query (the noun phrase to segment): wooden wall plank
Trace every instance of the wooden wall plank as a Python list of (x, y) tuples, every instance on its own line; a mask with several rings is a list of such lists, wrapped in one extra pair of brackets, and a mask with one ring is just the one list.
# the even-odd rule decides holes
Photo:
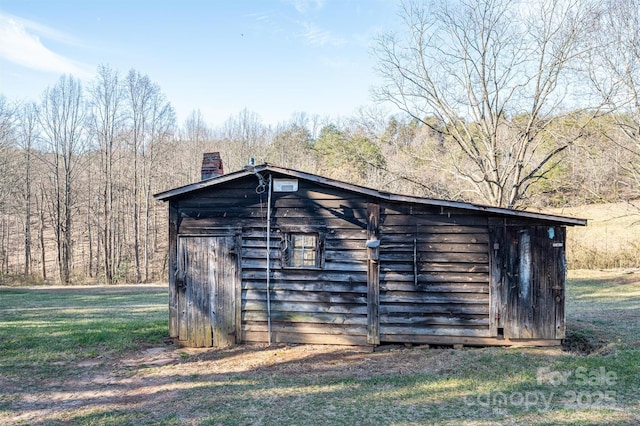
[(489, 285), (484, 283), (473, 283), (451, 282), (418, 284), (417, 286), (413, 283), (409, 281), (404, 282), (386, 281), (381, 284), (380, 288), (382, 292), (392, 292), (396, 291), (407, 292), (412, 292), (447, 293), (481, 293), (479, 294), (489, 293)]
[[(272, 303), (281, 301), (284, 302), (304, 302), (322, 304), (366, 304), (367, 298), (365, 293), (343, 293), (297, 291), (272, 291), (269, 294)], [(244, 290), (242, 296), (244, 300), (266, 300), (266, 291), (262, 290)]]
[(371, 244), (367, 251), (368, 256), (367, 275), (367, 283), (368, 289), (366, 301), (367, 305), (367, 316), (368, 320), (367, 331), (367, 343), (374, 345), (380, 344), (380, 320), (379, 316), (380, 294), (380, 269), (379, 256), (380, 250), (379, 246), (380, 242), (379, 226), (380, 220), (380, 204), (370, 203), (367, 207), (367, 241)]
[(491, 337), (448, 336), (419, 335), (388, 334), (382, 336), (382, 339), (387, 342), (423, 344), (442, 345), (447, 345), (462, 344), (466, 346), (507, 346), (520, 347), (543, 346), (559, 346), (562, 342), (558, 340), (532, 339), (524, 340), (499, 338)]
[[(312, 270), (314, 271), (300, 269), (272, 270), (272, 279), (276, 282), (285, 282), (290, 280), (291, 282), (308, 281), (314, 281), (326, 283), (328, 282), (366, 284), (366, 273), (358, 272), (336, 272), (320, 270)], [(243, 269), (242, 280), (266, 280), (266, 273), (264, 269), (248, 269)]]
[[(364, 304), (325, 304), (294, 302), (288, 302), (272, 301), (271, 308), (273, 312), (279, 311), (290, 312), (334, 314), (332, 313), (340, 314), (363, 315), (367, 315), (367, 306)], [(243, 311), (266, 311), (266, 301), (252, 300), (242, 300)]]
[(409, 324), (414, 328), (437, 325), (458, 326), (486, 326), (490, 323), (486, 315), (461, 315), (451, 316), (416, 314), (400, 314), (394, 313), (387, 315), (381, 315), (381, 323), (389, 326), (393, 325), (398, 326)]
[(381, 225), (386, 229), (390, 227), (404, 227), (410, 224), (414, 226), (417, 225), (431, 229), (436, 228), (447, 228), (468, 229), (468, 232), (473, 232), (481, 229), (487, 225), (487, 219), (480, 216), (468, 215), (462, 215), (453, 217), (430, 215), (412, 215), (410, 219), (405, 215), (391, 215), (387, 214), (382, 217)]
[(561, 247), (556, 244), (554, 256), (553, 271), (551, 275), (553, 281), (553, 291), (555, 306), (555, 339), (564, 339), (566, 336), (565, 312), (566, 282), (566, 227), (555, 227), (558, 241), (555, 242), (563, 245)]
[[(272, 342), (277, 343), (317, 344), (338, 345), (364, 346), (368, 346), (367, 340), (367, 336), (333, 335), (292, 333), (278, 332), (272, 334)], [(263, 343), (268, 341), (267, 332), (257, 332), (245, 331), (243, 334), (243, 340), (247, 342)]]
[[(422, 290), (428, 290), (430, 284), (444, 283), (467, 284), (476, 283), (489, 284), (489, 275), (487, 272), (483, 273), (473, 272), (465, 273), (461, 272), (457, 273), (435, 272), (420, 272), (417, 278), (418, 284), (425, 284), (418, 288)], [(409, 272), (402, 273), (394, 272), (385, 272), (390, 269), (392, 270), (397, 269), (392, 266), (385, 266), (384, 271), (381, 275), (385, 282), (408, 282), (415, 281)]]
[[(349, 313), (343, 314), (315, 312), (300, 312), (272, 311), (272, 320), (276, 321), (292, 323), (292, 324), (307, 323), (334, 324), (356, 325), (367, 326), (367, 319), (366, 315), (354, 315)], [(243, 321), (247, 322), (252, 321), (267, 321), (267, 314), (263, 311), (245, 311), (243, 314)]]
[[(271, 285), (271, 289), (275, 291), (294, 291), (317, 292), (346, 293), (357, 293), (366, 294), (367, 290), (366, 283), (325, 282), (313, 280), (306, 281), (282, 280), (277, 280)], [(247, 290), (263, 290), (261, 281), (255, 280), (247, 279), (242, 282), (242, 289)]]
[(180, 315), (179, 306), (179, 288), (184, 285), (183, 276), (179, 276), (177, 233), (178, 233), (178, 208), (177, 201), (173, 200), (169, 202), (168, 235), (168, 284), (169, 326), (169, 336), (173, 338), (179, 337), (179, 319)]
[[(471, 266), (483, 267), (488, 270), (489, 255), (488, 252), (461, 253), (449, 252), (450, 253), (428, 252), (419, 252), (416, 259), (427, 267), (429, 263), (460, 264), (464, 264), (468, 267)], [(413, 250), (395, 250), (399, 253), (394, 252), (393, 248), (382, 246), (381, 260), (383, 263), (383, 269), (386, 265), (395, 266), (404, 264), (407, 258), (413, 259)]]
[(532, 266), (532, 259), (531, 234), (530, 229), (523, 229), (518, 234), (518, 243), (519, 247), (518, 258), (519, 264), (518, 287), (518, 306), (517, 310), (518, 316), (517, 337), (528, 339), (534, 337), (533, 307), (534, 305), (533, 297), (534, 289), (532, 285), (532, 275), (536, 273)]
[(436, 303), (443, 304), (452, 303), (475, 304), (488, 304), (489, 300), (489, 293), (444, 293), (416, 292), (381, 292), (380, 297), (381, 304), (390, 303), (414, 303), (418, 304), (427, 303)]
[[(309, 323), (291, 323), (276, 321), (272, 321), (272, 333), (284, 332), (285, 333), (310, 334), (342, 335), (353, 336), (367, 336), (367, 327), (359, 325), (331, 324)], [(243, 332), (267, 332), (267, 322), (261, 322), (246, 321), (243, 327)]]
[(483, 315), (488, 316), (489, 310), (488, 304), (476, 304), (454, 303), (441, 304), (441, 303), (422, 304), (406, 303), (398, 303), (394, 302), (381, 305), (380, 310), (380, 316), (404, 313), (416, 315), (441, 313), (457, 317), (463, 317), (467, 315)]
[(504, 223), (496, 220), (491, 222), (490, 231), (490, 283), (489, 287), (490, 295), (490, 328), (491, 336), (498, 336), (498, 329), (501, 328), (502, 292), (504, 278), (503, 274), (505, 269), (505, 251), (506, 247), (505, 238), (506, 237)]
[[(420, 233), (437, 234), (476, 234), (486, 229), (486, 225), (480, 226), (449, 224), (436, 223), (432, 225), (420, 225)], [(416, 229), (416, 224), (409, 221), (407, 218), (407, 223), (392, 225), (385, 223), (380, 226), (381, 234), (386, 235), (394, 234), (415, 235)]]
[[(380, 329), (382, 341), (384, 336), (397, 334), (401, 334), (405, 336), (420, 335), (445, 336), (459, 336), (482, 337), (490, 337), (488, 326), (482, 326), (478, 327), (474, 326), (467, 326), (455, 327), (443, 325), (444, 326), (420, 327), (409, 327), (381, 324)], [(407, 340), (407, 342), (411, 342), (413, 340)]]
[(519, 243), (518, 234), (519, 228), (507, 227), (506, 230), (505, 242), (508, 246), (505, 250), (505, 260), (504, 281), (502, 295), (503, 307), (501, 315), (505, 338), (519, 338), (518, 322), (519, 292)]
[(236, 316), (236, 287), (240, 287), (240, 283), (235, 281), (236, 273), (235, 267), (236, 261), (231, 254), (234, 247), (234, 236), (228, 236), (210, 238), (209, 257), (209, 272), (211, 288), (213, 292), (211, 299), (211, 322), (213, 330), (213, 347), (223, 347), (235, 344), (236, 328), (235, 320)]
[(235, 336), (234, 343), (240, 343), (242, 335), (242, 268), (242, 237), (240, 231), (233, 236), (233, 245), (232, 256), (235, 261), (235, 266), (234, 287), (235, 291), (234, 298), (235, 320)]

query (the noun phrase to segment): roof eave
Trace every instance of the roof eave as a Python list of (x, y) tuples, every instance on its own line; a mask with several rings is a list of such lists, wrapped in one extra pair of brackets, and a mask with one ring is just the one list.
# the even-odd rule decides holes
[(158, 193), (153, 195), (154, 199), (161, 201), (167, 201), (171, 198), (202, 189), (213, 186), (239, 178), (253, 174), (253, 172), (248, 170), (242, 170), (235, 172), (210, 178), (199, 182), (193, 183), (169, 190)]
[(153, 195), (156, 200), (164, 201), (194, 191), (210, 187), (264, 171), (271, 171), (292, 177), (296, 177), (358, 193), (364, 195), (384, 200), (399, 202), (410, 202), (419, 204), (452, 208), (482, 212), (509, 217), (534, 219), (556, 223), (569, 226), (587, 226), (587, 219), (574, 218), (496, 207), (475, 204), (463, 202), (426, 198), (382, 192), (377, 190), (291, 169), (265, 164), (257, 166), (248, 166), (242, 170), (225, 175), (208, 179), (163, 192)]

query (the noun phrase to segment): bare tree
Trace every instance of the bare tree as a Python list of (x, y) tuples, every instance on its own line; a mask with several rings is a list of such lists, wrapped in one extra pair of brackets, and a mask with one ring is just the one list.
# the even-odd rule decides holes
[(206, 123), (204, 118), (200, 110), (194, 110), (189, 115), (185, 121), (183, 127), (184, 131), (183, 132), (182, 139), (201, 145), (212, 139), (212, 131)]
[(128, 106), (128, 113), (129, 143), (131, 147), (133, 156), (133, 180), (132, 184), (133, 196), (133, 203), (132, 207), (133, 211), (134, 244), (135, 278), (136, 283), (142, 281), (140, 253), (140, 212), (139, 193), (142, 186), (141, 182), (142, 170), (140, 154), (145, 143), (147, 121), (149, 108), (149, 99), (155, 89), (148, 76), (144, 76), (134, 70), (131, 69), (126, 79), (126, 98)]
[[(125, 96), (128, 112), (127, 123), (129, 139), (133, 157), (133, 206), (133, 240), (135, 268), (135, 281), (140, 283), (143, 279), (142, 272), (142, 264), (148, 260), (148, 242), (149, 230), (148, 226), (151, 208), (150, 202), (152, 177), (151, 169), (154, 165), (154, 159), (157, 154), (154, 150), (154, 143), (165, 138), (167, 134), (172, 132), (175, 125), (175, 115), (170, 103), (166, 101), (158, 85), (152, 82), (147, 75), (143, 75), (132, 69), (126, 77), (125, 88)], [(148, 268), (145, 264), (145, 280), (148, 280)], [(141, 238), (141, 229), (144, 225), (144, 243)], [(144, 213), (140, 210), (144, 205)]]
[(640, 0), (606, 0), (602, 14), (598, 15), (599, 30), (595, 32), (592, 41), (598, 48), (593, 50), (590, 69), (594, 85), (612, 111), (611, 117), (615, 126), (615, 132), (602, 132), (611, 142), (629, 154), (629, 160), (624, 162), (623, 166), (628, 174), (625, 183), (631, 191), (631, 196), (636, 197), (640, 194)]
[(252, 157), (261, 162), (266, 156), (264, 152), (267, 145), (267, 141), (269, 133), (268, 128), (263, 125), (258, 114), (245, 108), (235, 116), (229, 118), (223, 125), (220, 137), (228, 146), (227, 152), (229, 157), (227, 163), (231, 170), (236, 170), (242, 168), (248, 161)]
[(194, 110), (187, 118), (184, 123), (180, 144), (184, 146), (180, 148), (174, 161), (178, 161), (180, 165), (176, 171), (179, 175), (179, 183), (185, 184), (200, 180), (200, 169), (199, 164), (202, 160), (202, 154), (210, 150), (213, 139), (213, 131), (206, 123), (204, 118), (200, 110)]
[(21, 194), (24, 200), (24, 208), (23, 212), (24, 222), (24, 272), (25, 278), (31, 276), (32, 250), (32, 217), (33, 195), (33, 177), (34, 151), (37, 139), (39, 138), (38, 109), (36, 103), (30, 102), (21, 106), (18, 118), (18, 143), (22, 151), (23, 157), (22, 169), (23, 173), (23, 190)]
[(57, 248), (57, 256), (60, 278), (62, 284), (69, 284), (71, 279), (72, 257), (72, 240), (73, 210), (76, 202), (74, 195), (75, 178), (78, 172), (79, 158), (83, 151), (85, 118), (86, 114), (81, 83), (72, 76), (64, 75), (55, 86), (48, 88), (44, 93), (41, 106), (40, 122), (46, 138), (49, 155), (45, 157), (50, 168), (53, 190), (53, 217)]
[(11, 244), (9, 240), (10, 234), (8, 229), (11, 206), (10, 200), (17, 177), (15, 166), (15, 107), (7, 101), (5, 97), (0, 95), (0, 176), (3, 176), (0, 180), (0, 277), (9, 271), (9, 260)]
[(4, 178), (0, 182), (0, 213), (4, 212), (4, 206), (7, 200), (8, 195), (12, 192), (13, 182), (12, 176), (10, 172), (12, 165), (11, 160), (15, 143), (15, 126), (16, 112), (14, 107), (4, 96), (0, 95), (0, 172)]
[(102, 223), (100, 225), (100, 239), (103, 250), (102, 263), (106, 283), (112, 285), (118, 264), (115, 254), (115, 246), (117, 242), (115, 234), (116, 226), (114, 207), (114, 199), (116, 195), (118, 183), (114, 171), (117, 162), (121, 135), (124, 123), (123, 85), (118, 72), (106, 66), (99, 66), (98, 73), (89, 90), (91, 106), (91, 127), (100, 155), (100, 187)]
[[(158, 190), (156, 178), (162, 173), (161, 162), (162, 157), (165, 152), (166, 142), (172, 139), (175, 131), (175, 112), (158, 87), (150, 103), (150, 121), (148, 142), (143, 146), (144, 164), (144, 253), (143, 258), (144, 262), (144, 281), (148, 283), (150, 276), (151, 254), (157, 250), (156, 237), (156, 232), (152, 232), (152, 215), (154, 208), (152, 197), (153, 193)], [(153, 229), (157, 232), (157, 225)]]
[(493, 205), (513, 207), (522, 204), (530, 188), (560, 162), (562, 152), (580, 136), (582, 130), (578, 125), (570, 134), (556, 135), (548, 131), (550, 125), (567, 117), (563, 112), (575, 106), (573, 77), (571, 66), (581, 55), (582, 39), (588, 32), (589, 3), (578, 0), (539, 0), (534, 3), (501, 0), (457, 1), (432, 0), (422, 3), (404, 3), (400, 12), (407, 30), (406, 38), (392, 34), (382, 35), (375, 50), (379, 61), (378, 70), (385, 83), (374, 92), (378, 100), (391, 102), (424, 125), (441, 134), (447, 144), (453, 143), (447, 151), (449, 159), (446, 169), (453, 177), (468, 182), (478, 198)]

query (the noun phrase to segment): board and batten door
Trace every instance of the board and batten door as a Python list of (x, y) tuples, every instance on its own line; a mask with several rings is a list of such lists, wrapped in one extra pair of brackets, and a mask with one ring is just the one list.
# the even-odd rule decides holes
[(565, 260), (565, 228), (558, 226), (530, 226), (528, 227), (508, 227), (506, 231), (506, 240), (508, 247), (506, 251), (501, 319), (505, 338), (520, 339), (561, 339), (565, 337), (565, 323), (564, 310), (566, 261)]
[(236, 343), (238, 271), (235, 249), (235, 236), (190, 236), (178, 238), (178, 272), (181, 276), (183, 284), (178, 292), (178, 325), (179, 339), (192, 347), (222, 347), (231, 345)]

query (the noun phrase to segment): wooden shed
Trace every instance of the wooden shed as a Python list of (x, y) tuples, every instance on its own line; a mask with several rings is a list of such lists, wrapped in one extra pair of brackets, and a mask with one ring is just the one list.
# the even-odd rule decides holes
[(426, 344), (506, 345), (518, 344), (541, 345), (560, 344), (565, 335), (565, 239), (567, 226), (586, 225), (586, 220), (471, 204), (387, 193), (303, 172), (264, 164), (156, 194), (155, 199), (169, 202), (169, 334), (191, 347), (224, 346), (244, 342), (277, 342), (364, 345), (378, 345), (388, 342)]

